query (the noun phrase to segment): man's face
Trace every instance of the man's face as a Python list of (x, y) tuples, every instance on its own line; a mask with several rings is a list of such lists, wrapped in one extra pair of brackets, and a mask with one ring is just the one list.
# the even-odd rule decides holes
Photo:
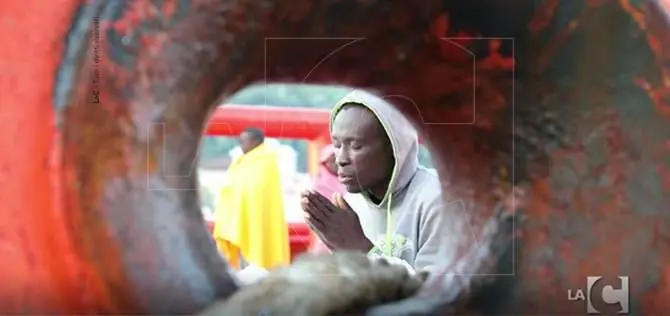
[(240, 142), (240, 146), (242, 150), (245, 154), (254, 148), (258, 145), (258, 142), (249, 134), (250, 133), (244, 132), (240, 134), (240, 139), (239, 137)]
[(388, 136), (374, 114), (366, 108), (354, 105), (343, 108), (337, 115), (333, 123), (331, 135), (335, 153), (335, 158), (338, 169), (338, 179), (346, 188), (348, 192), (355, 193), (366, 191), (378, 195), (383, 195), (388, 185), (394, 164), (394, 157)]

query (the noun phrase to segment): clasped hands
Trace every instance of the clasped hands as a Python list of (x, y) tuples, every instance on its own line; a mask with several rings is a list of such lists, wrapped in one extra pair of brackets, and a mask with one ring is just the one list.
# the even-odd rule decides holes
[(334, 203), (316, 191), (308, 190), (301, 193), (301, 206), (303, 210), (306, 222), (330, 250), (349, 250), (367, 252), (373, 248), (373, 244), (364, 234), (358, 216), (343, 198), (341, 194), (335, 193), (333, 197)]

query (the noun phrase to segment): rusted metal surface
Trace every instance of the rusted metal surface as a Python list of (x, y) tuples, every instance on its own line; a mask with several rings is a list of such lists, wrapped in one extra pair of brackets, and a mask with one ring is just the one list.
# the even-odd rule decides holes
[[(191, 172), (204, 123), (218, 96), (232, 93), (244, 85), (261, 80), (345, 84), (374, 89), (399, 105), (417, 124), (433, 151), (448, 198), (464, 200), (474, 229), (516, 190), (522, 196), (515, 201), (526, 218), (519, 228), (513, 266), (507, 266), (500, 287), (481, 292), (473, 304), (475, 311), (510, 314), (584, 314), (584, 302), (567, 302), (566, 289), (584, 288), (586, 275), (629, 276), (631, 281), (631, 310), (638, 314), (661, 314), (670, 307), (670, 75), (670, 39), (667, 16), (659, 1), (474, 0), (470, 1), (205, 1), (95, 1), (88, 3), (11, 0), (0, 5), (9, 50), (0, 50), (2, 147), (13, 149), (0, 156), (3, 209), (3, 250), (9, 269), (1, 274), (11, 281), (0, 307), (3, 312), (122, 313), (190, 313), (235, 290), (203, 224), (197, 198), (195, 174)], [(476, 243), (465, 235), (460, 243), (464, 251)], [(42, 122), (54, 112), (55, 129)], [(29, 58), (39, 51), (50, 51), (40, 58)]]
[(75, 309), (82, 306), (70, 294), (81, 293), (80, 284), (70, 281), (76, 278), (68, 268), (74, 259), (65, 239), (62, 210), (55, 207), (54, 199), (58, 199), (57, 192), (51, 181), (56, 174), (52, 168), (51, 148), (54, 144), (53, 115), (50, 106), (57, 65), (64, 47), (62, 39), (73, 18), (74, 1), (64, 1), (44, 3), (37, 1), (5, 1), (0, 4), (0, 38), (4, 43), (0, 53), (0, 144), (3, 153), (0, 157), (0, 181), (1, 219), (0, 255), (4, 260), (4, 266), (0, 273), (4, 285), (0, 289), (0, 309), (4, 313), (20, 313), (37, 314), (55, 310), (66, 310), (65, 305)]

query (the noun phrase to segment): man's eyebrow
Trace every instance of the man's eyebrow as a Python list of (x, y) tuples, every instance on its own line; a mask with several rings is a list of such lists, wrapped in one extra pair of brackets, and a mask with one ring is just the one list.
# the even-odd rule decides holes
[(343, 136), (341, 135), (331, 134), (331, 138), (334, 139), (336, 139), (340, 141), (358, 141), (362, 138), (356, 135), (347, 135)]

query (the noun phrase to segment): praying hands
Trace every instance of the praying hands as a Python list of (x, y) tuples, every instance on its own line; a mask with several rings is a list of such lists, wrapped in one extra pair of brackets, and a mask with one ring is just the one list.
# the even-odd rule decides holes
[(370, 240), (364, 235), (358, 216), (342, 197), (339, 193), (334, 194), (335, 203), (333, 203), (325, 197), (319, 193), (314, 191), (307, 191), (302, 193), (301, 204), (307, 223), (330, 250), (353, 250), (368, 253), (374, 246)]

